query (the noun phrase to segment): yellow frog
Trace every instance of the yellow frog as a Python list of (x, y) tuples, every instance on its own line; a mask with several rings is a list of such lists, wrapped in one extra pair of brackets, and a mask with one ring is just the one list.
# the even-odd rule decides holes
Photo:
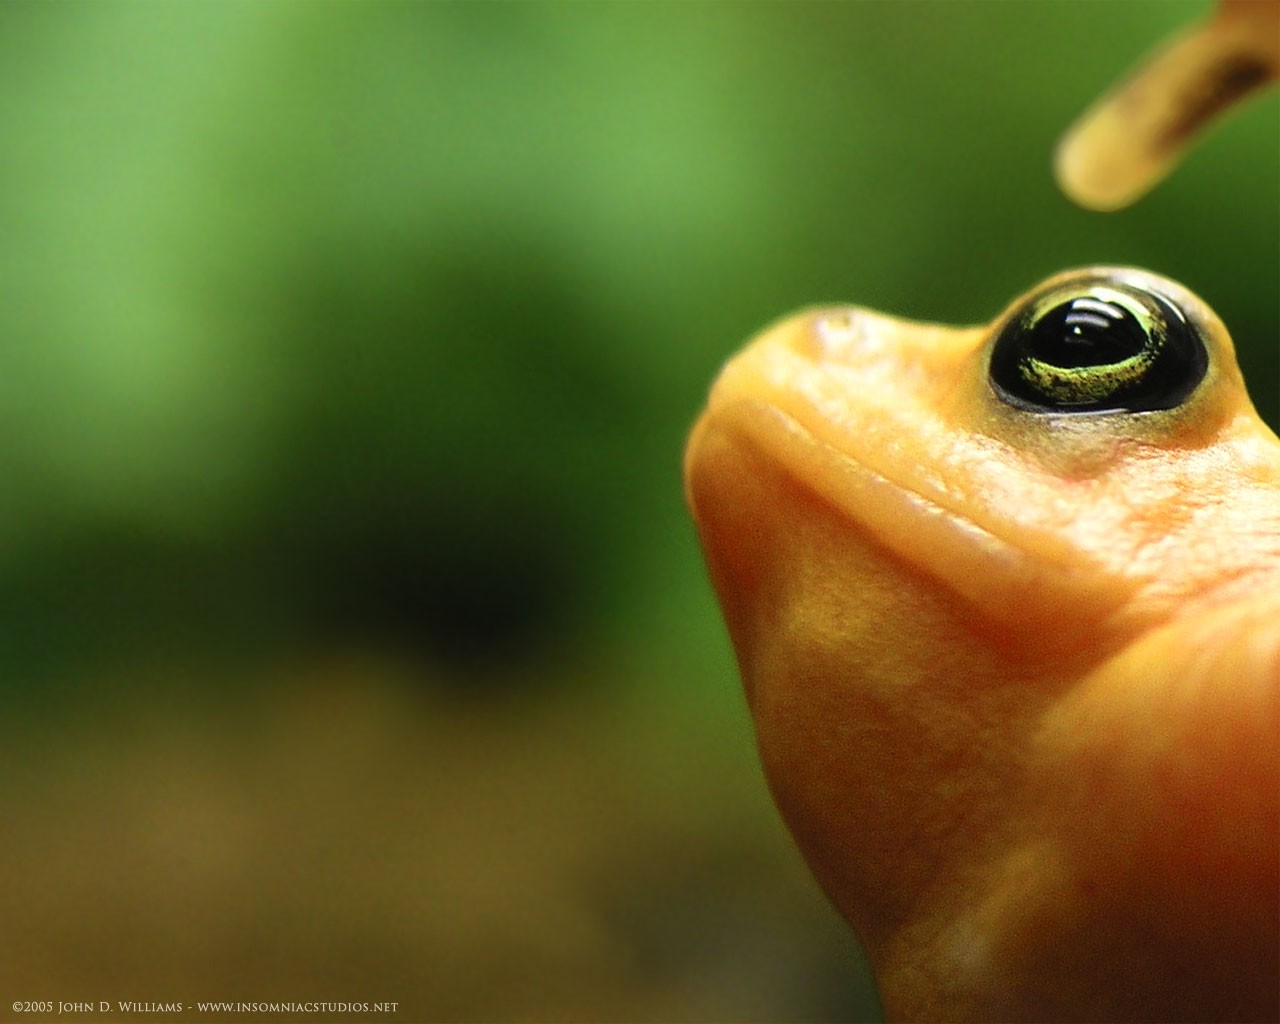
[[(865, 941), (891, 1020), (1275, 1020), (1280, 1018), (1280, 442), (1257, 417), (1244, 389), (1227, 331), (1206, 304), (1175, 282), (1135, 269), (1094, 267), (1062, 274), (1030, 290), (986, 327), (954, 330), (846, 307), (808, 311), (775, 324), (724, 369), (686, 450), (686, 491), (736, 649), (767, 775), (779, 807), (824, 888)], [(1177, 38), (1084, 114), (1060, 144), (1055, 167), (1061, 188), (1083, 206), (1117, 210), (1153, 187), (1216, 114), (1280, 78), (1280, 2), (1220, 0), (1212, 15)]]
[(1225, 327), (1205, 303), (1179, 284), (1143, 270), (1089, 266), (1036, 285), (985, 327), (955, 328), (907, 321), (854, 306), (812, 309), (774, 324), (724, 368), (686, 449), (686, 491), (739, 661), (767, 777), (779, 808), (823, 887), (865, 942), (889, 1018), (909, 1020), (1275, 1020), (1280, 1014), (1280, 443), (1249, 402)]

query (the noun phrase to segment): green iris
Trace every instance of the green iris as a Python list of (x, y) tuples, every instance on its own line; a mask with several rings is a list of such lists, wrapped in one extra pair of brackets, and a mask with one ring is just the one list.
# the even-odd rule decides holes
[(1088, 278), (1041, 293), (1010, 317), (995, 339), (990, 360), (990, 376), (995, 392), (1009, 404), (1039, 412), (1062, 413), (1163, 410), (1183, 403), (1206, 373), (1208, 360), (1203, 341), (1180, 310), (1162, 295), (1105, 279)]

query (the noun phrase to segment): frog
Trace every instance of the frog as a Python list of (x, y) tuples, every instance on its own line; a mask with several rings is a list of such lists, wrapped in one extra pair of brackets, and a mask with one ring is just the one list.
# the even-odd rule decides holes
[(1275, 86), (1280, 79), (1280, 0), (1219, 0), (1208, 16), (1179, 33), (1139, 65), (1137, 69), (1091, 105), (1065, 133), (1054, 155), (1054, 172), (1061, 190), (1080, 206), (1103, 213), (1123, 209), (1144, 196), (1174, 168), (1189, 148), (1222, 114)]
[(924, 323), (853, 305), (815, 306), (772, 323), (723, 367), (686, 444), (684, 490), (736, 658), (765, 778), (779, 812), (822, 889), (862, 940), (888, 1020), (1277, 1020), (1280, 1011), (1280, 442), (1251, 405), (1226, 326), (1207, 303), (1177, 281), (1138, 268), (1098, 265), (1065, 271), (1031, 287), (984, 326)]

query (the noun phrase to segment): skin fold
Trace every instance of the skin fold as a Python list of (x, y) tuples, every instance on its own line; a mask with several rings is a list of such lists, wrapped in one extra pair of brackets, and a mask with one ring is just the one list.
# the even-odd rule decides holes
[(1187, 148), (1223, 111), (1275, 84), (1280, 77), (1280, 0), (1220, 0), (1209, 16), (1167, 43), (1134, 72), (1086, 111), (1064, 136), (1055, 158), (1055, 173), (1063, 192), (1080, 205), (1102, 211), (1119, 209), (1139, 199), (1174, 167)]
[(1049, 413), (1012, 405), (993, 389), (988, 368), (995, 339), (1029, 301), (1017, 299), (987, 327), (957, 328), (913, 322), (852, 306), (808, 310), (771, 325), (724, 368), (686, 447), (685, 490), (738, 659), (766, 776), (780, 810), (820, 883), (866, 945), (890, 1020), (1277, 1020), (1280, 1001), (1280, 443), (1250, 405), (1226, 328), (1203, 301), (1176, 283), (1143, 271), (1097, 266), (1057, 276), (1034, 292), (1100, 279), (1165, 297), (1204, 343), (1208, 368), (1192, 392), (1171, 409)]

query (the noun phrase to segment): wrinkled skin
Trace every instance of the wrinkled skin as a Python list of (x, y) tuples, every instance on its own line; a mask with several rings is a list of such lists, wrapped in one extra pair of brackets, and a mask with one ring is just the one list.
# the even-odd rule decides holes
[(851, 306), (806, 311), (771, 326), (726, 366), (689, 441), (685, 465), (687, 495), (737, 655), (767, 778), (780, 810), (820, 883), (866, 944), (890, 1020), (1276, 1020), (1280, 1011), (1280, 444), (1250, 405), (1225, 327), (1201, 300), (1177, 284), (1141, 271), (1092, 267), (1090, 271), (1168, 296), (1206, 342), (1209, 371), (1184, 403), (1163, 410), (1049, 416), (1005, 403), (988, 383), (989, 350), (998, 325), (959, 329), (902, 320)]

